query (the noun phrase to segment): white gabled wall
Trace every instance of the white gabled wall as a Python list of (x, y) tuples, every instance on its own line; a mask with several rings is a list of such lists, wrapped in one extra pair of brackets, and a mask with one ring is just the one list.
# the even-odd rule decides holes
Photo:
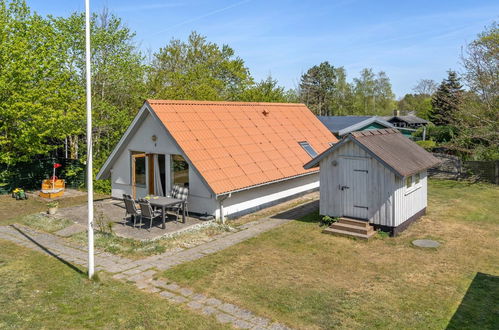
[[(184, 154), (179, 149), (171, 137), (166, 131), (163, 125), (149, 114), (147, 114), (146, 118), (142, 121), (138, 128), (131, 132), (132, 136), (123, 150), (114, 163), (111, 172), (112, 196), (116, 198), (122, 198), (122, 194), (132, 194), (131, 177), (131, 151), (141, 151), (147, 153), (165, 154), (165, 172), (168, 179), (170, 172), (169, 154)], [(214, 214), (218, 206), (215, 200), (214, 196), (204, 182), (194, 169), (191, 163), (189, 169), (190, 193), (188, 202), (189, 204), (189, 211), (203, 213)], [(137, 188), (137, 197), (144, 196), (148, 193), (146, 188)], [(154, 134), (157, 138), (155, 143), (151, 138)]]
[[(295, 196), (312, 190), (316, 190), (319, 186), (319, 173), (313, 173), (304, 176), (258, 187), (234, 193), (232, 193), (230, 198), (225, 199), (223, 202), (225, 217), (231, 218), (253, 212), (260, 209), (273, 205)], [(216, 217), (220, 219), (220, 209), (218, 208), (216, 212)]]

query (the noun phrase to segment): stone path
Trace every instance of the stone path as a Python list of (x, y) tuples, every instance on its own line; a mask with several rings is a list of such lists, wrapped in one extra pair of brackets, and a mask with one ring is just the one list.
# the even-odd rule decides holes
[(55, 233), (56, 235), (64, 237), (69, 237), (78, 233), (83, 232), (87, 230), (87, 228), (81, 224), (77, 223), (76, 223), (60, 230)]
[[(234, 305), (194, 292), (175, 283), (155, 279), (157, 273), (182, 263), (198, 259), (206, 255), (217, 252), (279, 226), (291, 220), (299, 218), (314, 211), (318, 208), (318, 201), (313, 201), (290, 210), (243, 226), (243, 230), (231, 234), (223, 235), (217, 239), (186, 250), (172, 251), (138, 260), (133, 260), (108, 253), (96, 251), (95, 256), (95, 265), (97, 270), (103, 270), (113, 274), (114, 279), (132, 281), (139, 289), (158, 294), (172, 303), (181, 304), (193, 310), (206, 315), (214, 315), (219, 322), (230, 324), (237, 328), (268, 329), (288, 329), (286, 326), (255, 315), (251, 312)], [(87, 256), (86, 247), (70, 243), (60, 237), (51, 234), (43, 233), (21, 225), (14, 225), (10, 226), (0, 226), (0, 239), (4, 239), (37, 251), (48, 254), (73, 267), (71, 263), (87, 267)]]

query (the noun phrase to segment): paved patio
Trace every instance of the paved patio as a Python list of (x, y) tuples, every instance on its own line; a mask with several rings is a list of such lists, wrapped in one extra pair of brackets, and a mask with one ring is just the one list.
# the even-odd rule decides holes
[[(114, 223), (113, 230), (116, 235), (123, 237), (141, 240), (150, 239), (155, 239), (178, 232), (191, 229), (202, 225), (208, 222), (192, 217), (186, 217), (186, 222), (182, 224), (182, 215), (179, 216), (179, 222), (173, 213), (167, 212), (166, 226), (165, 230), (161, 228), (162, 222), (160, 216), (153, 221), (152, 229), (149, 229), (149, 221), (145, 220), (142, 226), (133, 227), (130, 217), (125, 225), (123, 221), (125, 213), (125, 207), (123, 201), (112, 199), (106, 199), (94, 202), (94, 227), (98, 228), (98, 222), (102, 221), (106, 223), (110, 222)], [(78, 223), (67, 230), (68, 234), (72, 234), (86, 230), (87, 222), (87, 205), (81, 205), (72, 207), (59, 209), (55, 217), (68, 219)]]
[[(178, 304), (205, 315), (212, 315), (221, 323), (230, 325), (235, 328), (284, 330), (290, 328), (282, 324), (257, 315), (253, 312), (240, 307), (203, 294), (194, 292), (190, 289), (169, 281), (158, 280), (154, 279), (159, 272), (183, 263), (201, 258), (206, 255), (214, 253), (280, 226), (292, 220), (297, 219), (318, 209), (318, 199), (298, 206), (286, 211), (250, 222), (242, 226), (243, 230), (225, 235), (221, 235), (215, 240), (176, 253), (171, 251), (137, 260), (133, 260), (97, 250), (95, 257), (96, 270), (104, 270), (113, 274), (114, 279), (132, 281), (138, 288), (154, 294), (158, 294), (172, 303)], [(87, 267), (87, 259), (86, 246), (80, 246), (55, 235), (41, 232), (21, 225), (0, 226), (0, 238), (52, 256), (79, 272), (82, 271), (72, 264)], [(102, 204), (103, 210), (112, 210), (116, 212), (121, 209), (122, 213), (112, 213), (116, 216), (123, 215), (124, 211), (118, 200), (106, 200), (95, 204)], [(62, 209), (59, 216), (65, 211), (79, 212), (78, 217), (86, 221), (86, 206)], [(147, 231), (140, 229), (141, 233)]]

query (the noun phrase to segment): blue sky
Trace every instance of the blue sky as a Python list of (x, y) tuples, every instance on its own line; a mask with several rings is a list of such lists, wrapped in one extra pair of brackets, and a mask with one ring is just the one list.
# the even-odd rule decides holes
[[(207, 37), (209, 41), (230, 45), (245, 62), (254, 77), (259, 81), (270, 74), (284, 86), (291, 89), (297, 86), (301, 75), (310, 67), (326, 60), (336, 66), (345, 66), (350, 81), (363, 67), (371, 67), (376, 71), (384, 70), (390, 78), (397, 98), (409, 93), (419, 79), (433, 79), (440, 83), (449, 68), (459, 69), (459, 59), (462, 46), (473, 40), (484, 27), (499, 18), (499, 1), (461, 1), (457, 0), (409, 1), (366, 1), (344, 0), (333, 1), (205, 0), (173, 0), (169, 1), (151, 0), (91, 0), (92, 11), (99, 11), (106, 7), (113, 13), (122, 18), (126, 25), (136, 32), (136, 42), (142, 50), (155, 52), (173, 38), (185, 39), (193, 29)], [(84, 11), (84, 0), (27, 0), (30, 7), (39, 13), (65, 16), (74, 11)]]

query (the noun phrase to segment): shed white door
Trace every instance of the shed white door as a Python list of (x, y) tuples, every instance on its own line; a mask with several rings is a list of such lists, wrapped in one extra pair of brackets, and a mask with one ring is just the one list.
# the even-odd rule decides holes
[(369, 172), (368, 171), (368, 160), (364, 158), (343, 158), (341, 162), (341, 184), (339, 188), (342, 196), (342, 203), (344, 216), (361, 219), (368, 219), (368, 198), (367, 185)]

